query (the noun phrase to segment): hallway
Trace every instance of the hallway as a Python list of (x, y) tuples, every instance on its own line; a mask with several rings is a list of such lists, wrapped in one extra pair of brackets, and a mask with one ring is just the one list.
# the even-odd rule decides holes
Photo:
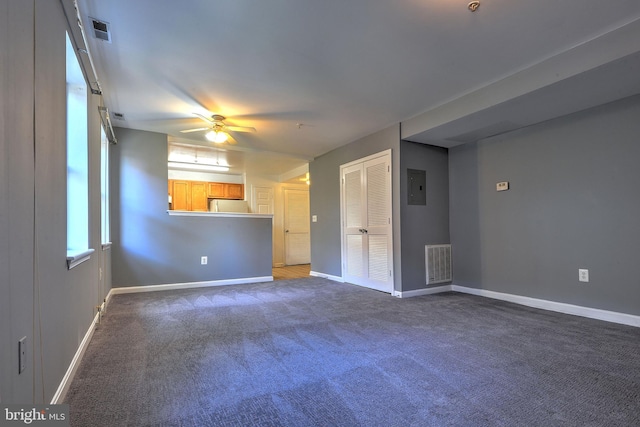
[(309, 277), (310, 269), (310, 264), (299, 264), (301, 265), (296, 265), (281, 267), (275, 267), (272, 269), (272, 273), (274, 281), (278, 280), (282, 280), (302, 278)]

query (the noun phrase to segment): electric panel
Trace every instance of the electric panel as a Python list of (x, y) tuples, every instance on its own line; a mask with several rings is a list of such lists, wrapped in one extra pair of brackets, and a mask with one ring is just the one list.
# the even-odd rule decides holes
[(423, 170), (407, 169), (407, 176), (408, 202), (409, 205), (426, 205), (426, 171)]

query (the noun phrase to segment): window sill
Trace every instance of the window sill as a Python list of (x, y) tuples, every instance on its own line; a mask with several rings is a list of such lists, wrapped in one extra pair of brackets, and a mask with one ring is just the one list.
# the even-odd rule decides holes
[(67, 265), (69, 270), (86, 261), (90, 259), (91, 255), (95, 250), (93, 249), (89, 249), (82, 251), (67, 251)]
[(105, 242), (107, 243), (102, 243), (102, 249), (103, 251), (110, 250), (112, 245), (112, 242)]

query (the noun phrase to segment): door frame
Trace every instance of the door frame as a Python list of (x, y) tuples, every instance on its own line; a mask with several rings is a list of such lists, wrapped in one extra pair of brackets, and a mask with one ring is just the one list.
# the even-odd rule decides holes
[(346, 224), (345, 213), (345, 207), (346, 203), (345, 199), (343, 177), (344, 170), (355, 165), (383, 157), (387, 157), (389, 168), (388, 192), (389, 222), (388, 263), (389, 267), (389, 284), (388, 289), (383, 291), (395, 295), (395, 285), (394, 262), (393, 249), (394, 245), (393, 240), (394, 235), (393, 220), (393, 176), (392, 149), (388, 149), (377, 153), (340, 165), (339, 171), (340, 191), (340, 227), (341, 249), (341, 275), (344, 280), (346, 269), (346, 255), (345, 228)]

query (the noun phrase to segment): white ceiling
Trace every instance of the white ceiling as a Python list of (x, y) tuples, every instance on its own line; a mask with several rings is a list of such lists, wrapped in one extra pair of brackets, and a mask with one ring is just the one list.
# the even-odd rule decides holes
[[(238, 145), (226, 148), (244, 153), (247, 164), (268, 162), (265, 168), (278, 175), (330, 150), (394, 124), (402, 123), (402, 138), (449, 147), (640, 92), (640, 1), (636, 0), (483, 0), (477, 13), (467, 10), (467, 0), (387, 0), (311, 1), (289, 0), (183, 0), (77, 0), (99, 79), (109, 111), (124, 114), (125, 120), (113, 120), (113, 125), (165, 133), (175, 141), (205, 143), (204, 132), (183, 134), (179, 131), (203, 125), (193, 112), (226, 115), (228, 124), (256, 127), (257, 133), (233, 133)], [(92, 37), (89, 16), (109, 23), (112, 37), (110, 44)]]

